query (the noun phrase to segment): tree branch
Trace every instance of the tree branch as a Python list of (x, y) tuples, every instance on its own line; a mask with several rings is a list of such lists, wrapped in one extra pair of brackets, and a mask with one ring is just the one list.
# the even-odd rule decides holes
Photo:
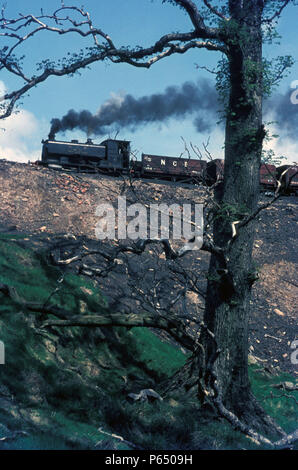
[(205, 393), (206, 397), (215, 407), (219, 415), (228, 421), (234, 428), (259, 445), (264, 444), (272, 448), (278, 449), (291, 448), (292, 444), (298, 441), (298, 429), (288, 435), (278, 426), (272, 421), (272, 427), (284, 436), (279, 441), (273, 442), (261, 434), (257, 432), (242, 421), (233, 413), (226, 408), (222, 401), (220, 392), (217, 383), (217, 377), (214, 371), (214, 365), (221, 352), (217, 347), (217, 343), (214, 334), (203, 325), (203, 329), (209, 336), (213, 343), (214, 354), (210, 356), (209, 364), (207, 364), (204, 379), (206, 389), (203, 389), (203, 393)]
[(41, 326), (41, 328), (46, 328), (54, 326), (63, 327), (71, 327), (75, 326), (88, 327), (117, 326), (121, 326), (129, 328), (134, 327), (151, 327), (167, 331), (173, 338), (183, 346), (190, 350), (193, 350), (195, 346), (195, 340), (185, 333), (185, 326), (181, 319), (175, 319), (157, 315), (141, 314), (106, 313), (98, 313), (100, 314), (84, 315), (76, 315), (68, 320), (46, 320)]
[(203, 17), (201, 16), (197, 7), (193, 1), (189, 0), (174, 0), (175, 3), (180, 6), (186, 11), (195, 29), (195, 30), (202, 31), (207, 31), (207, 29), (204, 23)]
[[(229, 245), (234, 242), (239, 233), (239, 229), (245, 226), (257, 217), (259, 213), (270, 206), (275, 202), (281, 197), (282, 182), (283, 178), (289, 170), (291, 168), (288, 168), (282, 172), (280, 176), (276, 181), (277, 186), (273, 198), (266, 203), (257, 208), (254, 212), (242, 220), (234, 221), (232, 224), (232, 237), (229, 241)], [(296, 174), (296, 173), (291, 176), (289, 183), (289, 185), (291, 181)], [(237, 224), (238, 231), (235, 229)]]
[[(274, 14), (271, 17), (263, 19), (262, 22), (265, 23), (271, 23), (274, 19), (279, 18), (285, 7), (289, 4), (291, 0), (284, 0), (280, 8), (276, 10)], [(269, 2), (267, 1), (265, 1), (265, 4)]]
[(220, 18), (226, 21), (229, 21), (229, 18), (226, 17), (214, 7), (211, 4), (208, 0), (203, 0), (205, 5), (206, 5), (211, 12)]
[(59, 318), (56, 320), (47, 320), (42, 323), (41, 328), (46, 328), (54, 326), (65, 327), (79, 326), (86, 327), (115, 326), (121, 326), (129, 328), (134, 327), (151, 327), (167, 331), (176, 341), (189, 350), (193, 350), (195, 346), (195, 341), (185, 330), (184, 317), (174, 318), (159, 315), (110, 313), (106, 311), (84, 315), (74, 315), (70, 312), (55, 306), (45, 307), (45, 304), (41, 304), (36, 302), (29, 302), (19, 296), (15, 288), (4, 284), (0, 284), (0, 291), (14, 302), (29, 310), (43, 314), (43, 319), (45, 314), (49, 314)]

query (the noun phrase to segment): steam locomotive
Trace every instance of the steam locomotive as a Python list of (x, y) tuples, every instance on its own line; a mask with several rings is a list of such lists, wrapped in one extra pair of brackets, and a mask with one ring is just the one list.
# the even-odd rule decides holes
[[(135, 177), (167, 179), (175, 181), (200, 182), (211, 184), (223, 178), (224, 160), (216, 159), (208, 162), (204, 160), (185, 158), (143, 154), (141, 161), (136, 161), (131, 158), (130, 142), (125, 140), (108, 139), (98, 144), (94, 144), (90, 138), (84, 144), (75, 139), (70, 142), (51, 140), (43, 141), (41, 164), (54, 169), (75, 170), (79, 172), (96, 172), (116, 175), (125, 174), (130, 174)], [(273, 165), (262, 164), (260, 168), (260, 179), (261, 189), (272, 190), (276, 188), (277, 180), (287, 168), (288, 169), (281, 181), (286, 191), (298, 194), (298, 167), (286, 165), (277, 168)]]

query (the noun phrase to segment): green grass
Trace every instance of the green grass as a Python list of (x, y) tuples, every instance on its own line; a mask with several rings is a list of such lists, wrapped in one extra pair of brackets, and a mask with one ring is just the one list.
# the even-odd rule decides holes
[[(33, 435), (37, 436), (35, 428), (43, 432), (64, 435), (64, 441), (79, 434), (84, 436), (87, 443), (94, 444), (90, 436), (93, 432), (96, 437), (96, 442), (107, 439), (96, 430), (99, 425), (107, 425), (103, 418), (114, 406), (114, 402), (120, 397), (124, 405), (129, 388), (135, 385), (141, 387), (154, 386), (156, 380), (170, 375), (184, 363), (185, 357), (182, 352), (171, 345), (161, 342), (151, 331), (141, 328), (130, 329), (118, 328), (84, 329), (76, 327), (43, 333), (33, 328), (40, 314), (31, 312), (20, 304), (0, 294), (0, 338), (5, 344), (6, 364), (0, 368), (0, 383), (10, 391), (22, 410), (21, 414), (33, 427)], [(80, 276), (66, 274), (61, 285), (57, 282), (61, 277), (61, 270), (49, 265), (45, 254), (31, 250), (21, 238), (0, 235), (0, 281), (15, 288), (20, 297), (31, 302), (44, 303), (59, 284), (59, 289), (51, 298), (50, 302), (74, 313), (79, 313), (83, 302), (84, 308), (88, 313), (99, 312), (106, 309), (105, 301), (101, 295), (96, 284)], [(15, 422), (20, 426), (22, 421), (13, 406), (5, 412), (11, 428)], [(20, 438), (17, 442), (24, 442), (31, 443), (30, 438)], [(90, 426), (89, 432), (83, 431), (82, 426)], [(37, 437), (32, 440), (32, 446), (36, 446)]]
[[(272, 375), (267, 373), (256, 365), (251, 365), (249, 369), (249, 374), (253, 392), (262, 405), (266, 412), (284, 429), (288, 432), (294, 431), (297, 427), (298, 417), (298, 404), (297, 406), (298, 397), (297, 391), (284, 391), (279, 389), (273, 388), (273, 385), (279, 384), (282, 382), (295, 382), (292, 376), (286, 373), (281, 373), (277, 375)], [(273, 396), (271, 399), (271, 393), (272, 392)], [(280, 396), (280, 399), (275, 397)]]
[(174, 374), (177, 370), (183, 366), (185, 362), (185, 355), (177, 348), (166, 342), (162, 342), (157, 336), (152, 334), (148, 329), (142, 328), (132, 328), (131, 331), (136, 341), (135, 345), (137, 357), (139, 357), (140, 362), (146, 364), (147, 368), (157, 373), (160, 377), (164, 375), (165, 371), (170, 375)]

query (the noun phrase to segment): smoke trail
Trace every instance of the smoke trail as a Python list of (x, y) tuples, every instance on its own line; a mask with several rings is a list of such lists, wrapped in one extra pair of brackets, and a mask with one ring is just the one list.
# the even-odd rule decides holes
[(149, 123), (165, 122), (172, 118), (180, 119), (191, 114), (196, 114), (194, 125), (199, 132), (210, 131), (219, 106), (216, 89), (205, 79), (201, 79), (197, 83), (187, 82), (179, 87), (171, 86), (166, 88), (164, 92), (162, 93), (136, 98), (131, 95), (120, 96), (114, 96), (105, 102), (94, 115), (89, 110), (84, 110), (79, 112), (71, 110), (64, 116), (60, 119), (55, 118), (51, 122), (51, 129), (49, 135), (50, 140), (54, 138), (56, 133), (76, 129), (80, 129), (88, 134), (101, 135), (107, 134), (111, 130), (111, 126), (134, 129)]

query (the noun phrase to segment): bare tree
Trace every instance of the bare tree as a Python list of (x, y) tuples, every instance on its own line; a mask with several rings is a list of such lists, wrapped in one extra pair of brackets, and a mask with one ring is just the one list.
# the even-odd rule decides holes
[[(211, 254), (204, 320), (206, 328), (201, 335), (201, 344), (206, 356), (204, 360), (198, 360), (197, 374), (202, 379), (216, 378), (216, 393), (224, 407), (246, 422), (260, 429), (272, 424), (258, 405), (251, 393), (248, 375), (248, 323), (250, 292), (256, 277), (252, 261), (252, 254), (259, 189), (259, 171), (263, 140), (266, 134), (262, 119), (262, 102), (264, 87), (264, 77), (262, 47), (266, 30), (269, 35), (285, 7), (295, 1), (285, 0), (228, 0), (224, 2), (181, 0), (167, 0), (189, 16), (190, 31), (164, 34), (150, 47), (117, 47), (110, 35), (93, 25), (90, 14), (82, 8), (63, 5), (50, 15), (41, 11), (39, 15), (21, 14), (16, 18), (7, 18), (5, 8), (2, 9), (0, 21), (1, 29), (0, 35), (7, 40), (7, 45), (1, 48), (0, 68), (18, 77), (23, 83), (18, 89), (6, 93), (2, 98), (2, 119), (10, 115), (19, 99), (32, 88), (53, 76), (69, 75), (95, 62), (108, 60), (114, 63), (127, 63), (135, 67), (150, 68), (153, 64), (174, 54), (182, 54), (191, 49), (206, 49), (223, 53), (222, 70), (226, 81), (225, 126), (225, 166), (223, 183), (216, 191), (216, 210), (213, 227), (213, 239), (205, 239), (204, 246)], [(44, 31), (58, 35), (77, 34), (85, 38), (90, 37), (93, 45), (86, 52), (55, 63), (44, 59), (40, 64), (40, 70), (32, 75), (27, 73), (17, 52), (29, 39), (40, 38)], [(287, 64), (282, 64), (278, 70), (276, 79), (280, 78)]]

